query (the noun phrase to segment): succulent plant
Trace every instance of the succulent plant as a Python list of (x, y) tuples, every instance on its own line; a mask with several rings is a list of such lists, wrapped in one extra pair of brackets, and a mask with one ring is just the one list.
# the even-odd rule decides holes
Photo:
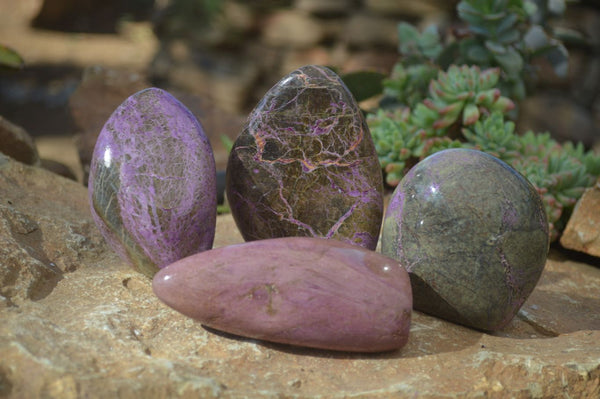
[(389, 78), (383, 81), (384, 90), (384, 104), (395, 105), (401, 104), (409, 107), (413, 107), (425, 98), (430, 81), (436, 77), (439, 71), (439, 67), (431, 62), (425, 62), (421, 64), (409, 65), (400, 62), (395, 65)]
[(400, 54), (410, 63), (420, 62), (425, 59), (433, 61), (438, 58), (443, 49), (440, 35), (436, 28), (432, 25), (424, 29), (422, 33), (417, 30), (413, 25), (401, 21), (398, 26), (398, 34), (400, 39), (399, 50)]
[(422, 33), (409, 23), (401, 22), (398, 26), (398, 33), (400, 45), (398, 49), (401, 59), (395, 66), (390, 77), (383, 81), (385, 101), (390, 104), (398, 104), (413, 107), (425, 97), (427, 93), (429, 82), (436, 77), (440, 68), (437, 62), (439, 55), (443, 49), (440, 36), (435, 26), (428, 27)]
[(535, 185), (543, 199), (549, 216), (552, 239), (556, 238), (562, 229), (576, 201), (587, 187), (600, 175), (600, 156), (585, 150), (582, 145), (558, 144), (548, 133), (538, 134), (531, 132), (516, 135), (514, 123), (504, 119), (507, 113), (515, 114), (515, 101), (523, 99), (529, 86), (535, 79), (535, 69), (531, 62), (536, 58), (545, 56), (559, 77), (567, 73), (568, 53), (558, 38), (577, 38), (568, 31), (566, 36), (547, 22), (565, 11), (565, 0), (460, 0), (456, 13), (465, 26), (454, 30), (452, 35), (442, 38), (434, 26), (421, 31), (406, 23), (399, 24), (399, 60), (389, 78), (383, 81), (383, 97), (380, 110), (368, 116), (368, 122), (388, 185), (396, 186), (410, 167), (420, 160), (442, 149), (461, 147), (479, 149), (504, 160), (524, 175)]
[(447, 72), (441, 71), (436, 80), (432, 80), (429, 88), (430, 98), (423, 100), (423, 104), (438, 113), (440, 117), (433, 125), (434, 129), (445, 128), (456, 122), (458, 118), (462, 116), (462, 125), (472, 125), (479, 120), (481, 113), (488, 114), (494, 111), (507, 112), (514, 108), (515, 104), (508, 98), (502, 96), (500, 90), (496, 87), (500, 74), (500, 69), (488, 69), (483, 71), (477, 66), (468, 66), (464, 65), (460, 67), (452, 65), (448, 68)]
[(473, 124), (483, 115), (488, 115), (495, 111), (506, 112), (515, 107), (511, 100), (502, 96), (496, 86), (500, 72), (498, 68), (482, 71), (476, 66), (451, 66), (447, 72), (439, 70), (437, 79), (429, 83), (429, 96), (411, 108), (401, 107), (394, 110), (380, 110), (377, 114), (368, 116), (368, 122), (382, 166), (386, 174), (386, 182), (393, 187), (398, 183), (407, 169), (418, 160), (438, 150), (461, 146), (451, 138), (456, 128)]
[(585, 150), (581, 144), (559, 143), (550, 137), (549, 133), (536, 134), (530, 131), (522, 135), (515, 133), (515, 123), (505, 119), (505, 114), (515, 105), (510, 99), (501, 95), (497, 86), (500, 73), (499, 67), (481, 71), (477, 66), (450, 66), (447, 71), (439, 71), (437, 79), (430, 81), (428, 96), (412, 108), (399, 107), (394, 110), (381, 109), (367, 118), (388, 186), (396, 186), (410, 167), (420, 160), (438, 151), (449, 148), (473, 148), (489, 153), (505, 161), (529, 179), (541, 195), (548, 214), (552, 239), (556, 239), (564, 227), (577, 200), (586, 188), (592, 185), (600, 173), (600, 156)]
[(410, 127), (408, 122), (410, 109), (406, 108), (402, 108), (395, 111), (385, 111), (380, 109), (377, 114), (372, 114), (368, 115), (367, 120), (369, 125), (381, 166), (385, 172), (386, 182), (392, 186), (397, 186), (409, 165), (407, 161), (414, 157), (414, 144), (420, 141), (414, 135), (414, 129)]
[(501, 113), (496, 112), (486, 119), (462, 131), (465, 141), (464, 146), (485, 151), (505, 161), (525, 176), (536, 187), (544, 202), (549, 219), (551, 238), (555, 240), (563, 229), (578, 198), (583, 194), (584, 190), (595, 182), (600, 172), (600, 157), (591, 151), (585, 151), (582, 144), (575, 145), (569, 142), (561, 144), (552, 139), (549, 133), (536, 134), (530, 130), (521, 136), (514, 132), (515, 124), (510, 121), (505, 121)]
[[(453, 45), (450, 45), (448, 51), (455, 50), (454, 63), (478, 64), (482, 67), (500, 67), (503, 73), (499, 88), (507, 95), (516, 100), (525, 98), (527, 83), (533, 80), (535, 69), (530, 65), (533, 59), (544, 55), (554, 68), (556, 74), (565, 77), (567, 70), (568, 53), (560, 41), (553, 37), (553, 32), (549, 32), (545, 25), (550, 13), (543, 11), (548, 9), (545, 1), (523, 0), (462, 0), (457, 7), (458, 17), (466, 23), (468, 33)], [(564, 7), (552, 7), (553, 15), (564, 12)]]

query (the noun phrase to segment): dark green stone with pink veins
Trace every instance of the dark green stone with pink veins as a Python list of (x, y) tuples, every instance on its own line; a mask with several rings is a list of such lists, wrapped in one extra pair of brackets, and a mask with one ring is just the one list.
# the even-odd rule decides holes
[(510, 321), (533, 290), (544, 268), (549, 245), (548, 224), (543, 204), (537, 192), (527, 179), (499, 159), (479, 151), (462, 149), (440, 151), (421, 161), (406, 174), (392, 196), (384, 221), (382, 236), (382, 254), (398, 259), (408, 270), (413, 290), (414, 308), (455, 322), (486, 331), (499, 330)]
[(372, 249), (376, 247), (383, 211), (381, 170), (371, 137), (363, 116), (352, 95), (338, 76), (327, 68), (318, 66), (305, 66), (291, 73), (270, 89), (249, 116), (247, 124), (233, 146), (227, 166), (227, 195), (233, 216), (245, 240), (252, 240), (291, 236), (302, 236), (332, 238)]

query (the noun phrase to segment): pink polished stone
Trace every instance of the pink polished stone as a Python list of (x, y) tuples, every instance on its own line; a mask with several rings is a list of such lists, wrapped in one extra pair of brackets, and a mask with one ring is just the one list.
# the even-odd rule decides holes
[(213, 153), (209, 142), (197, 120), (187, 108), (165, 91), (155, 88), (150, 88), (132, 95), (116, 109), (104, 126), (97, 140), (90, 168), (89, 191), (92, 215), (98, 227), (111, 247), (138, 270), (151, 277), (162, 267), (186, 256), (212, 248), (216, 222), (216, 174)]
[(411, 289), (407, 272), (397, 261), (364, 248), (334, 240), (303, 237), (289, 237), (255, 241), (211, 250), (182, 259), (158, 272), (153, 281), (154, 292), (165, 303), (176, 310), (213, 328), (247, 337), (282, 343), (333, 350), (372, 352), (398, 349), (407, 343), (412, 305)]

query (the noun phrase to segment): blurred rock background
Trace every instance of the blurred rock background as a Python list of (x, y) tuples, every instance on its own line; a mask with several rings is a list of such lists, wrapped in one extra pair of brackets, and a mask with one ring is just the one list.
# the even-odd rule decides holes
[[(263, 0), (245, 1), (223, 0), (84, 0), (0, 0), (0, 43), (12, 47), (25, 59), (25, 68), (17, 71), (0, 71), (0, 115), (35, 138), (42, 161), (50, 159), (66, 164), (79, 182), (85, 179), (85, 168), (98, 133), (107, 117), (127, 96), (151, 84), (171, 91), (199, 117), (214, 146), (218, 167), (225, 168), (226, 151), (220, 139), (222, 134), (235, 139), (247, 114), (268, 89), (283, 76), (299, 66), (312, 63), (332, 66), (345, 73), (360, 70), (374, 70), (388, 74), (397, 59), (397, 22), (407, 21), (422, 27), (435, 23), (442, 33), (456, 24), (455, 0)], [(600, 6), (596, 1), (569, 2), (565, 18), (555, 23), (580, 31), (588, 41), (570, 43), (570, 73), (566, 79), (557, 78), (549, 66), (540, 64), (540, 86), (522, 105), (518, 130), (548, 131), (561, 140), (583, 141), (589, 148), (596, 145), (600, 124)]]

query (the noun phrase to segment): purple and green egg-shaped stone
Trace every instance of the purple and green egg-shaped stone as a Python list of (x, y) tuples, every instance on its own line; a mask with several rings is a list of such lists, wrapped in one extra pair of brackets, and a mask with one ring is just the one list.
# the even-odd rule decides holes
[(246, 126), (235, 142), (228, 161), (226, 191), (232, 214), (245, 240), (254, 240), (279, 237), (300, 236), (332, 238), (372, 249), (376, 248), (383, 212), (382, 187), (382, 174), (373, 142), (361, 111), (349, 90), (337, 75), (327, 68), (319, 66), (304, 66), (287, 75), (268, 91), (249, 116)]
[(97, 140), (90, 168), (89, 195), (93, 219), (108, 243), (119, 255), (133, 265), (135, 269), (151, 277), (161, 268), (186, 256), (211, 248), (214, 238), (216, 219), (216, 173), (212, 148), (199, 122), (187, 108), (167, 92), (156, 88), (149, 88), (136, 93), (124, 101), (108, 119)]
[(486, 153), (465, 149), (451, 149), (435, 153), (417, 164), (406, 174), (394, 192), (384, 218), (382, 237), (382, 253), (396, 259), (407, 268), (412, 283), (414, 308), (445, 319), (482, 330), (491, 331), (501, 329), (510, 321), (533, 290), (544, 268), (549, 245), (548, 224), (544, 206), (536, 190), (528, 180), (504, 162)]

